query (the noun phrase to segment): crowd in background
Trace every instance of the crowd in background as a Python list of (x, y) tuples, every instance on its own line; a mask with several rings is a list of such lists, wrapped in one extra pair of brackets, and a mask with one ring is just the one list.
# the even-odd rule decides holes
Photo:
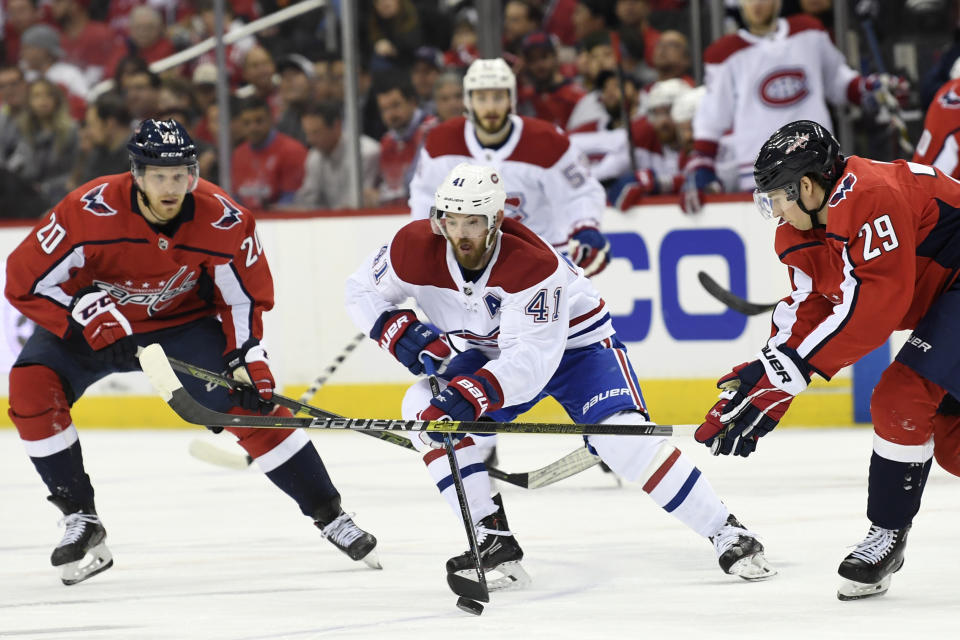
[[(185, 125), (199, 147), (201, 176), (218, 182), (216, 81), (219, 75), (212, 51), (185, 65), (156, 74), (149, 65), (212, 35), (214, 27), (213, 0), (3, 0), (0, 78), (0, 218), (37, 218), (72, 189), (99, 176), (129, 169), (125, 144), (132, 130), (144, 118), (173, 118)], [(679, 177), (656, 168), (666, 158), (680, 168), (694, 147), (690, 127), (702, 92), (694, 89), (688, 0), (503, 0), (502, 9), (503, 56), (518, 75), (518, 114), (545, 119), (568, 132), (608, 188), (612, 205), (625, 194), (624, 181), (634, 186), (633, 195), (678, 192)], [(343, 109), (344, 67), (339, 41), (331, 41), (327, 12), (313, 11), (228, 45), (226, 74), (230, 86), (231, 192), (242, 204), (253, 209), (343, 208), (349, 203)], [(473, 2), (460, 0), (360, 0), (359, 5), (362, 206), (404, 205), (419, 146), (433, 125), (464, 114), (461, 74), (478, 56), (478, 14)], [(955, 1), (874, 2), (876, 24), (897, 24), (900, 30), (879, 33), (886, 49), (918, 32), (914, 68), (894, 69), (911, 83), (906, 99), (925, 109), (960, 53), (959, 40), (942, 25), (958, 22)], [(226, 20), (227, 32), (290, 4), (279, 0), (228, 0)], [(783, 0), (781, 15), (806, 14), (832, 31), (831, 0)], [(610, 157), (612, 132), (630, 128), (639, 166)], [(895, 143), (878, 150), (876, 124), (860, 118), (857, 131), (871, 144), (872, 157), (897, 155)], [(730, 0), (729, 30), (738, 28), (737, 0)], [(113, 88), (103, 90), (104, 79), (113, 79)]]

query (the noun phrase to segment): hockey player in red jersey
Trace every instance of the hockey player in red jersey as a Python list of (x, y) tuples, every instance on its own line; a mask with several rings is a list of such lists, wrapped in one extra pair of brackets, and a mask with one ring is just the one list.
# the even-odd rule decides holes
[(845, 580), (837, 594), (842, 601), (878, 595), (887, 591), (893, 573), (902, 567), (907, 535), (918, 510), (932, 458), (953, 475), (960, 475), (960, 380), (955, 376), (960, 356), (956, 335), (956, 318), (960, 310), (960, 252), (960, 183), (930, 166), (901, 161), (887, 163), (840, 155), (838, 143), (823, 126), (811, 121), (795, 121), (779, 129), (765, 142), (755, 163), (756, 201), (765, 216), (778, 219), (776, 250), (789, 272), (792, 291), (773, 311), (771, 337), (752, 361), (740, 364), (718, 381), (722, 397), (710, 410), (695, 437), (721, 454), (747, 456), (756, 449), (758, 439), (773, 430), (796, 395), (804, 390), (814, 373), (827, 379), (884, 343), (895, 329), (914, 331), (873, 390), (871, 409), (875, 433), (869, 475), (867, 515), (871, 525), (866, 537), (842, 562), (838, 571)]
[[(91, 384), (113, 372), (137, 371), (135, 348), (158, 341), (170, 355), (209, 369), (224, 370), (253, 386), (249, 391), (229, 393), (220, 387), (208, 390), (202, 381), (184, 377), (185, 387), (210, 408), (240, 414), (289, 411), (269, 404), (276, 385), (262, 344), (262, 313), (274, 306), (272, 277), (251, 216), (218, 187), (198, 178), (196, 148), (184, 128), (175, 121), (145, 120), (127, 143), (132, 171), (96, 179), (74, 190), (45, 217), (7, 259), (6, 298), (37, 325), (9, 374), (10, 416), (54, 504), (63, 511), (66, 533), (50, 559), (66, 585), (74, 584), (112, 567), (112, 557), (105, 544), (106, 532), (95, 507), (93, 485), (84, 468), (79, 440), (69, 410)], [(229, 428), (271, 481), (293, 498), (330, 541), (350, 557), (377, 566), (374, 536), (358, 528), (340, 506), (340, 497), (312, 443), (301, 430)]]
[(941, 87), (933, 99), (925, 117), (923, 132), (918, 141), (913, 160), (915, 162), (931, 165), (945, 174), (960, 179), (960, 77), (955, 77)]
[(414, 219), (428, 219), (435, 188), (452, 168), (463, 161), (477, 161), (500, 170), (509, 184), (507, 216), (520, 221), (559, 250), (564, 251), (590, 276), (600, 273), (609, 262), (609, 243), (600, 230), (600, 222), (606, 203), (603, 187), (591, 175), (581, 153), (570, 142), (567, 136), (550, 123), (516, 115), (516, 79), (503, 58), (475, 60), (470, 66), (463, 81), (467, 117), (448, 120), (430, 132), (418, 158), (416, 172), (411, 182), (409, 203)]
[[(391, 242), (372, 254), (347, 281), (347, 309), (354, 323), (415, 374), (423, 373), (422, 356), (447, 363), (440, 375), (448, 385), (435, 399), (425, 378), (407, 390), (402, 407), (403, 418), (512, 421), (548, 395), (556, 399), (576, 423), (647, 424), (647, 410), (625, 346), (618, 339), (603, 299), (583, 273), (522, 224), (504, 217), (505, 181), (494, 168), (461, 163), (439, 182), (431, 221), (414, 221), (400, 230)], [(747, 580), (763, 580), (776, 574), (764, 557), (762, 544), (729, 511), (695, 464), (664, 437), (588, 436), (585, 443), (621, 477), (638, 483), (654, 502), (693, 531), (712, 542), (722, 570)], [(492, 589), (522, 585), (528, 578), (519, 564), (524, 554), (508, 527), (502, 501), (490, 495), (490, 481), (475, 434), (457, 440), (456, 454), (484, 565), (502, 575), (490, 583)], [(412, 438), (439, 490), (457, 514), (461, 513), (442, 444), (426, 434)], [(452, 574), (472, 567), (469, 553), (449, 559), (447, 568)], [(399, 307), (411, 297), (433, 324), (421, 322), (414, 311)]]

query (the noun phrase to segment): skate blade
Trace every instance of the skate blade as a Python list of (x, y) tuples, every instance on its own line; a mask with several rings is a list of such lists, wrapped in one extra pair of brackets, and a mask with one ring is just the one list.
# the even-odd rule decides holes
[[(518, 590), (526, 587), (532, 583), (532, 579), (522, 566), (519, 561), (512, 561), (503, 563), (485, 571), (488, 591), (497, 591)], [(472, 569), (456, 572), (456, 575), (476, 581), (476, 572)]]
[(742, 558), (733, 564), (730, 568), (729, 574), (737, 576), (747, 581), (762, 581), (773, 577), (777, 575), (777, 570), (770, 565), (763, 553), (758, 553)]
[(378, 556), (376, 549), (372, 549), (367, 555), (360, 559), (363, 562), (369, 567), (373, 569), (380, 570), (383, 568)]
[(848, 580), (844, 581), (838, 589), (837, 596), (840, 601), (848, 601), (861, 599), (883, 595), (887, 592), (891, 583), (891, 576), (889, 575), (877, 583), (864, 583)]
[[(64, 585), (71, 586), (94, 576), (114, 566), (112, 556), (104, 542), (90, 549), (82, 559), (77, 561), (68, 563), (60, 566), (61, 578)], [(88, 562), (83, 564), (88, 557)]]

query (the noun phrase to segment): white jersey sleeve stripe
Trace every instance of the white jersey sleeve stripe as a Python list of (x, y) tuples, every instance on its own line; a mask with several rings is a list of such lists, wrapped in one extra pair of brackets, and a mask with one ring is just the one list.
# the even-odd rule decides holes
[(65, 307), (69, 307), (73, 297), (62, 290), (60, 284), (67, 281), (70, 277), (70, 270), (82, 268), (85, 263), (85, 257), (82, 245), (76, 247), (59, 261), (54, 266), (47, 274), (37, 281), (33, 289), (34, 294), (53, 301)]
[(232, 265), (228, 263), (214, 266), (214, 281), (224, 301), (230, 308), (230, 322), (227, 326), (232, 326), (234, 341), (237, 346), (243, 345), (252, 335), (252, 328), (253, 300), (244, 287)]
[(860, 282), (849, 256), (848, 249), (845, 245), (841, 254), (844, 262), (843, 273), (844, 278), (840, 286), (842, 294), (841, 302), (833, 306), (833, 312), (813, 330), (808, 335), (800, 344), (797, 351), (802, 358), (806, 359), (813, 355), (828, 341), (841, 330), (852, 315), (859, 295)]

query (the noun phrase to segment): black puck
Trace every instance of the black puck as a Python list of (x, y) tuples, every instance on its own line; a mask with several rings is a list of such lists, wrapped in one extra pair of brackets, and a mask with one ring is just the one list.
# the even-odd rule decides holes
[(463, 611), (477, 616), (481, 615), (485, 607), (480, 603), (471, 599), (462, 596), (458, 598), (457, 607)]

